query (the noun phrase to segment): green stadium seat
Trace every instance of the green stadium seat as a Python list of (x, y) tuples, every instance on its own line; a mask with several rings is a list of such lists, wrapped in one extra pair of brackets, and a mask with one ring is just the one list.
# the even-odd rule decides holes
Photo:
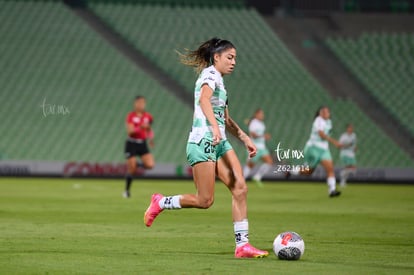
[(412, 91), (413, 83), (414, 62), (412, 55), (414, 48), (414, 34), (402, 33), (365, 33), (355, 39), (345, 38), (327, 39), (326, 43), (333, 51), (354, 74), (367, 88), (373, 96), (377, 98), (390, 112), (397, 119), (414, 135), (414, 125), (411, 117), (407, 114), (411, 113), (414, 108), (413, 89)]

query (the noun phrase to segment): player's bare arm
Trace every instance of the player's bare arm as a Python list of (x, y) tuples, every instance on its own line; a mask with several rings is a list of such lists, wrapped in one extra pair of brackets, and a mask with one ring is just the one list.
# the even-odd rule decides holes
[(322, 131), (318, 131), (319, 135), (321, 138), (326, 140), (338, 148), (341, 148), (342, 146), (342, 144), (340, 142), (333, 138), (327, 135)]
[(257, 138), (262, 137), (254, 132), (249, 132), (250, 137), (255, 138)]
[(210, 125), (212, 125), (213, 135), (213, 144), (215, 145), (219, 143), (221, 139), (221, 135), (219, 129), (216, 119), (214, 115), (213, 109), (210, 101), (213, 94), (213, 91), (207, 84), (203, 85), (201, 91), (201, 95), (199, 101), (200, 106)]
[(248, 136), (229, 115), (228, 109), (226, 109), (225, 112), (225, 119), (226, 127), (227, 131), (231, 133), (232, 135), (236, 137), (243, 142), (245, 142), (248, 138), (250, 141), (250, 138)]
[(135, 128), (134, 124), (130, 123), (126, 123), (127, 134), (129, 135), (133, 135), (131, 134), (135, 133)]
[[(249, 136), (255, 139), (256, 138), (258, 138), (263, 137), (260, 135), (256, 134), (256, 133), (251, 131), (250, 133), (249, 131)], [(271, 135), (269, 133), (265, 133), (263, 136), (267, 141), (268, 140), (272, 139), (271, 138)]]
[(229, 115), (228, 109), (226, 109), (225, 112), (225, 119), (226, 127), (227, 131), (244, 143), (249, 153), (249, 157), (253, 157), (256, 155), (257, 149), (255, 145), (253, 143), (250, 138), (239, 126)]
[[(342, 148), (346, 149), (352, 147), (353, 145), (352, 141), (351, 143), (345, 143), (347, 144), (342, 143), (341, 145), (341, 149)], [(355, 146), (354, 151), (358, 150), (357, 149), (357, 146)]]

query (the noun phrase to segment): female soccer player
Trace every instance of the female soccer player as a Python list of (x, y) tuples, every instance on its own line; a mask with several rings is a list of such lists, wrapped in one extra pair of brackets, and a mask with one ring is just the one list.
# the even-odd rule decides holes
[(249, 133), (250, 136), (257, 149), (256, 156), (252, 158), (248, 158), (247, 162), (243, 170), (245, 179), (247, 178), (254, 167), (259, 161), (263, 162), (256, 173), (253, 175), (252, 179), (259, 184), (261, 184), (261, 180), (264, 174), (266, 174), (273, 165), (273, 161), (269, 151), (266, 147), (266, 140), (269, 140), (271, 138), (270, 134), (266, 133), (266, 127), (263, 121), (265, 117), (264, 111), (261, 109), (257, 109), (254, 114), (248, 125)]
[(322, 106), (317, 110), (313, 124), (309, 140), (307, 142), (304, 149), (304, 154), (305, 164), (310, 167), (307, 169), (292, 170), (291, 174), (311, 175), (319, 164), (323, 166), (326, 172), (327, 176), (328, 191), (330, 197), (336, 197), (340, 195), (340, 191), (336, 191), (336, 181), (334, 169), (334, 166), (329, 148), (329, 142), (339, 148), (341, 147), (341, 144), (336, 140), (329, 136), (332, 127), (332, 123), (330, 119), (330, 111), (328, 107)]
[(197, 191), (196, 194), (187, 194), (171, 196), (164, 196), (160, 194), (152, 195), (151, 202), (143, 218), (147, 227), (151, 226), (155, 218), (165, 209), (196, 208), (206, 209), (213, 205), (215, 181), (216, 175), (223, 181), (232, 194), (232, 212), (236, 245), (235, 258), (258, 258), (267, 256), (268, 252), (257, 249), (250, 245), (248, 237), (247, 202), (247, 188), (240, 163), (226, 136), (225, 129), (244, 143), (251, 157), (256, 154), (256, 148), (250, 139), (230, 117), (227, 105), (227, 93), (223, 81), (223, 76), (233, 73), (236, 62), (236, 49), (230, 41), (214, 38), (205, 42), (197, 49), (180, 56), (183, 64), (195, 67), (200, 74), (196, 82), (194, 95), (195, 97), (193, 123), (187, 145), (187, 158), (193, 170), (193, 176)]
[(152, 169), (155, 164), (153, 156), (148, 149), (147, 141), (149, 138), (151, 147), (153, 147), (153, 133), (151, 127), (153, 120), (152, 115), (145, 111), (146, 101), (143, 96), (137, 96), (134, 101), (134, 111), (127, 114), (126, 121), (126, 126), (128, 137), (125, 144), (125, 156), (127, 160), (127, 169), (125, 190), (123, 194), (125, 198), (130, 198), (130, 192), (133, 176), (136, 172), (137, 164), (136, 158), (137, 156), (141, 158), (142, 164), (145, 169)]
[(355, 173), (356, 169), (356, 160), (355, 153), (357, 149), (357, 138), (354, 132), (352, 124), (348, 124), (346, 130), (340, 137), (339, 141), (342, 145), (340, 152), (340, 158), (342, 163), (345, 167), (341, 170), (340, 175), (341, 180), (340, 183), (341, 186), (344, 187), (349, 176), (350, 175)]

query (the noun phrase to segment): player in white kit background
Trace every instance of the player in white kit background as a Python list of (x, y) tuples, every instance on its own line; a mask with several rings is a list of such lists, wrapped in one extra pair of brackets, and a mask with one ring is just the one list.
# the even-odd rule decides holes
[(356, 171), (356, 158), (355, 154), (357, 149), (357, 137), (354, 131), (353, 124), (348, 124), (346, 128), (346, 132), (341, 135), (339, 141), (342, 146), (340, 152), (340, 156), (341, 162), (344, 166), (340, 173), (340, 186), (344, 187), (350, 175), (354, 174)]
[(336, 179), (334, 169), (334, 165), (329, 148), (330, 143), (338, 148), (342, 148), (340, 142), (330, 136), (332, 128), (332, 124), (330, 110), (327, 106), (321, 106), (317, 111), (312, 126), (310, 136), (304, 148), (304, 159), (309, 168), (302, 170), (294, 170), (286, 175), (288, 176), (301, 174), (302, 175), (311, 175), (315, 170), (319, 164), (323, 167), (326, 173), (326, 180), (328, 187), (328, 191), (329, 197), (337, 197), (342, 193), (336, 189)]
[(257, 149), (257, 154), (252, 158), (248, 158), (243, 170), (245, 179), (249, 177), (252, 169), (260, 162), (262, 162), (255, 174), (252, 176), (252, 180), (259, 184), (261, 187), (261, 181), (263, 176), (272, 168), (273, 162), (271, 155), (269, 151), (266, 146), (266, 141), (271, 139), (271, 135), (268, 133), (266, 133), (266, 127), (264, 122), (265, 116), (263, 109), (257, 109), (248, 124), (248, 128), (249, 134), (251, 138)]

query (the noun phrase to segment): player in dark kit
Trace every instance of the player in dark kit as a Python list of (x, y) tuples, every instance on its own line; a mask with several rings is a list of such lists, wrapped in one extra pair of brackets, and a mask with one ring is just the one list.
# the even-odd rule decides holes
[(145, 111), (146, 101), (143, 96), (137, 96), (134, 101), (134, 111), (129, 113), (126, 118), (126, 126), (128, 137), (125, 144), (125, 156), (127, 160), (127, 169), (125, 190), (123, 194), (124, 198), (130, 198), (130, 190), (133, 177), (136, 171), (137, 165), (136, 157), (140, 157), (142, 164), (145, 169), (152, 169), (155, 164), (153, 156), (150, 152), (148, 147), (147, 140), (149, 140), (150, 147), (153, 147), (153, 133), (151, 127), (153, 120), (151, 114)]

